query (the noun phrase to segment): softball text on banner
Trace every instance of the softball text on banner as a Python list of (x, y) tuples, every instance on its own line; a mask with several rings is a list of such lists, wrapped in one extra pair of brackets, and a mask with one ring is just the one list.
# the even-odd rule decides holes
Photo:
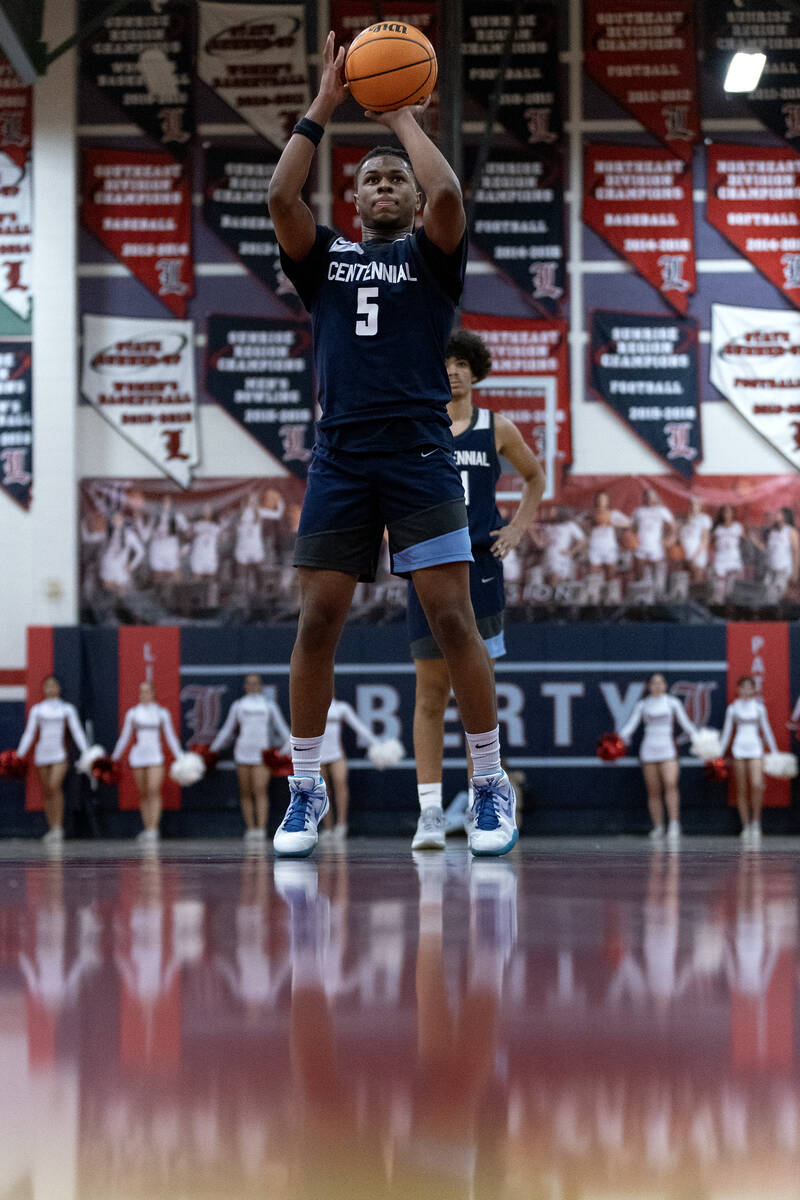
[(305, 8), (300, 5), (217, 3), (210, 0), (200, 0), (197, 75), (256, 131), (281, 149), (289, 138), (293, 126), (306, 110), (310, 101), (307, 71)]
[(714, 304), (712, 308), (711, 353), (710, 377), (713, 384), (755, 430), (796, 468), (800, 468), (800, 314), (785, 310), (770, 310)]
[(206, 375), (206, 390), (261, 446), (289, 471), (304, 478), (306, 474), (314, 435), (313, 427), (314, 405), (310, 328), (304, 323), (289, 323), (285, 320), (213, 315), (209, 318)]
[(696, 321), (613, 311), (597, 311), (592, 314), (591, 337), (590, 384), (593, 390), (640, 439), (673, 469), (689, 478), (702, 456), (698, 377), (698, 330)]
[(83, 334), (82, 395), (112, 426), (161, 470), (184, 487), (188, 486), (194, 467), (199, 463), (194, 362), (194, 335), (192, 322), (83, 315)]
[(687, 312), (689, 296), (696, 291), (691, 169), (687, 163), (664, 150), (614, 145), (590, 145), (585, 150), (584, 204), (583, 218), (587, 225), (621, 255), (682, 315)]
[(0, 484), (7, 494), (25, 509), (29, 507), (32, 495), (33, 471), (33, 430), (31, 372), (31, 343), (27, 341), (0, 341)]

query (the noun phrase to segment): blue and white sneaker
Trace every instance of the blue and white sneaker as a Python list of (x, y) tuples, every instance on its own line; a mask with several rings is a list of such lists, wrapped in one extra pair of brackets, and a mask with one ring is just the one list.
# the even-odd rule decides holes
[(473, 802), (468, 812), (469, 822), (467, 828), (469, 848), (474, 856), (498, 856), (508, 853), (517, 842), (518, 832), (515, 819), (516, 793), (505, 771), (483, 777), (474, 776), (472, 782), (474, 791)]
[(321, 778), (315, 780), (309, 777), (299, 777), (289, 776), (290, 801), (286, 813), (274, 836), (273, 845), (276, 855), (291, 857), (305, 857), (311, 854), (318, 841), (318, 824), (328, 811), (329, 805), (325, 783)]

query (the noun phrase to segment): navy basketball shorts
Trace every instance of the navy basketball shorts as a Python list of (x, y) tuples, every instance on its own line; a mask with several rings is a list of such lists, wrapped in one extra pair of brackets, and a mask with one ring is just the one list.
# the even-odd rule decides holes
[[(505, 655), (504, 628), (504, 616), (505, 598), (502, 562), (487, 549), (473, 549), (474, 560), (470, 565), (470, 596), (479, 632), (492, 659), (496, 659)], [(408, 584), (407, 628), (412, 658), (416, 660), (442, 659), (443, 655), (431, 632), (412, 581)]]
[(294, 565), (356, 574), (362, 582), (375, 581), (384, 530), (388, 531), (392, 573), (408, 578), (415, 569), (459, 561), (472, 561), (463, 485), (453, 454), (439, 447), (425, 445), (392, 453), (348, 452), (316, 444), (312, 455), (294, 555)]

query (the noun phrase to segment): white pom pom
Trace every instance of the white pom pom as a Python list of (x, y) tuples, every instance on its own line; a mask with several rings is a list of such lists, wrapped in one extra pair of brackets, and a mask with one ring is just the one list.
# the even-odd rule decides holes
[(389, 738), (375, 743), (367, 749), (367, 755), (371, 762), (380, 770), (395, 765), (405, 757), (405, 750), (401, 742), (393, 738)]
[(173, 762), (169, 770), (169, 777), (183, 787), (190, 786), (202, 779), (205, 773), (205, 763), (200, 755), (191, 751), (180, 754)]
[(768, 776), (779, 779), (788, 779), (796, 777), (798, 773), (798, 759), (794, 754), (786, 752), (773, 752), (766, 755), (764, 759), (764, 770)]
[(691, 740), (690, 747), (692, 754), (704, 761), (710, 761), (722, 757), (722, 747), (719, 732), (713, 728), (705, 727), (698, 730)]
[(106, 751), (100, 744), (95, 744), (83, 751), (80, 756), (76, 764), (76, 770), (80, 773), (90, 775), (92, 766), (97, 759), (106, 756)]

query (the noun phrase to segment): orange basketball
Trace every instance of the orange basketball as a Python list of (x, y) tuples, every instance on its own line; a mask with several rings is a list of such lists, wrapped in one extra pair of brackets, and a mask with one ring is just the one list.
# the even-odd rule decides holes
[(436, 55), (431, 43), (418, 28), (401, 22), (383, 22), (371, 26), (359, 34), (350, 45), (346, 56), (344, 70), (349, 89), (358, 104), (373, 112), (389, 112), (405, 106), (422, 103), (432, 92), (436, 84), (438, 71)]

